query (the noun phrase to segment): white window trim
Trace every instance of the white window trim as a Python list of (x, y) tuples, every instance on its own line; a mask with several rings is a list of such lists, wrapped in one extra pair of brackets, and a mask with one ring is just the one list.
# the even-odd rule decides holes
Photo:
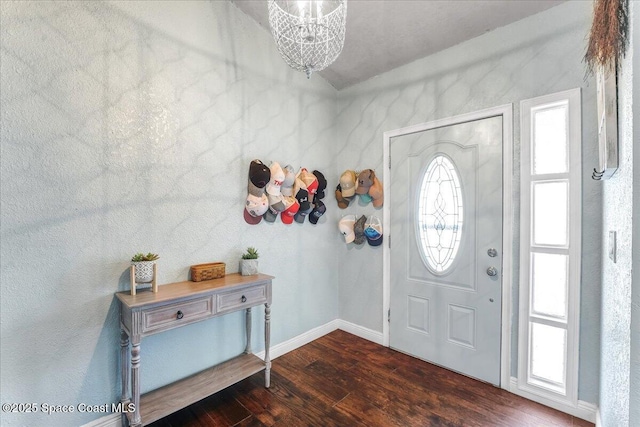
[[(579, 341), (580, 292), (581, 272), (581, 187), (581, 92), (579, 88), (522, 101), (520, 105), (521, 133), (521, 156), (520, 273), (519, 333), (518, 348), (518, 372), (517, 387), (521, 394), (536, 396), (576, 408), (578, 407)], [(560, 178), (569, 179), (569, 241), (567, 253), (569, 257), (568, 308), (566, 323), (567, 336), (565, 394), (554, 392), (549, 388), (538, 386), (528, 380), (529, 370), (530, 338), (530, 298), (531, 294), (530, 275), (532, 204), (531, 183), (540, 181), (556, 180)], [(569, 170), (567, 174), (536, 175), (532, 180), (532, 115), (532, 111), (540, 105), (568, 102), (568, 162)], [(535, 247), (537, 251), (548, 253), (553, 252), (552, 248)]]

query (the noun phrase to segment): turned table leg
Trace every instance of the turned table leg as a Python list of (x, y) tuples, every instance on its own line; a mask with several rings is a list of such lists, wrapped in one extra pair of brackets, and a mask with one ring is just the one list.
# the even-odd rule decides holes
[[(121, 397), (120, 401), (124, 406), (129, 400), (128, 388), (129, 382), (129, 371), (130, 369), (128, 349), (129, 345), (129, 337), (127, 333), (122, 328), (121, 333), (121, 347), (120, 351), (121, 371)], [(125, 411), (122, 414), (122, 425), (125, 426), (127, 421)]]
[(135, 409), (131, 424), (132, 427), (137, 427), (141, 425), (140, 404), (140, 374), (139, 370), (140, 364), (140, 337), (134, 336), (132, 340), (131, 355), (131, 380), (132, 402), (135, 407)]
[(269, 352), (270, 346), (270, 304), (266, 303), (265, 306), (265, 360), (265, 387), (268, 388), (270, 387), (270, 378), (271, 364)]
[(251, 346), (251, 342), (252, 320), (252, 313), (251, 308), (247, 308), (246, 311), (246, 345), (245, 352), (246, 354), (250, 354), (252, 353)]

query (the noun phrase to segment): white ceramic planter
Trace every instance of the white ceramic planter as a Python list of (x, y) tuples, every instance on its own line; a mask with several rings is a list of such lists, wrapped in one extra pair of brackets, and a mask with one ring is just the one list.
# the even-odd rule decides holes
[(153, 281), (153, 267), (156, 261), (142, 261), (138, 262), (134, 262), (130, 263), (135, 267), (135, 279), (136, 283), (149, 283)]
[(258, 274), (258, 260), (256, 259), (243, 259), (241, 260), (240, 261), (240, 265), (241, 275), (244, 276), (253, 275)]

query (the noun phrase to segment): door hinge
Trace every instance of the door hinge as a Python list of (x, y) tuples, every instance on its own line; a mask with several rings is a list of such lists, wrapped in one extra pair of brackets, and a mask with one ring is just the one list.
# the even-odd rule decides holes
[(388, 243), (388, 247), (391, 248), (391, 243), (390, 234), (387, 238)]
[(389, 159), (388, 168), (391, 169), (391, 157), (389, 154), (389, 158), (387, 159)]
[(390, 322), (390, 309), (388, 309), (388, 322)]

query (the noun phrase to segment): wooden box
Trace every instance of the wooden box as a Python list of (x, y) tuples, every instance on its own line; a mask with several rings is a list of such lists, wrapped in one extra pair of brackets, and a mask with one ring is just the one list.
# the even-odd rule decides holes
[(194, 265), (190, 266), (191, 276), (191, 280), (195, 282), (220, 278), (225, 276), (225, 263), (221, 262), (212, 262), (214, 263), (209, 263)]

